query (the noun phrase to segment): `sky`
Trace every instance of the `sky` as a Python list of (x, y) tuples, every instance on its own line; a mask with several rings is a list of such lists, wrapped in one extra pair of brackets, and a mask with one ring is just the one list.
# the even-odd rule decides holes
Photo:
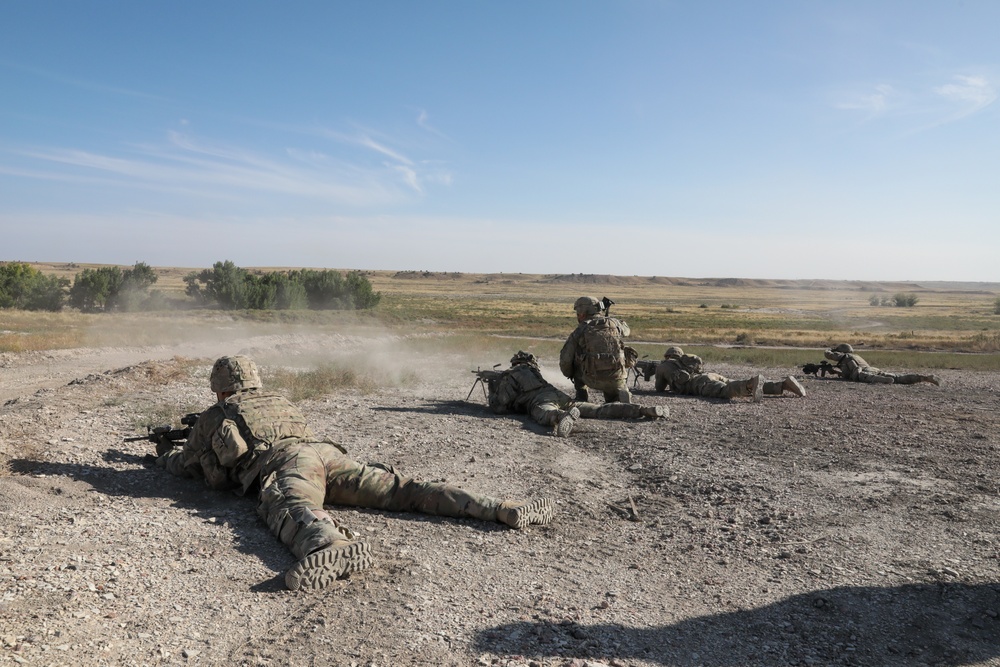
[(263, 2), (255, 0), (102, 1), (6, 0), (0, 9), (0, 261), (78, 262), (204, 268), (228, 259), (243, 267), (289, 266), (344, 269), (800, 279), (1000, 281), (1000, 39), (1000, 3), (993, 0), (784, 1), (706, 0), (400, 0)]

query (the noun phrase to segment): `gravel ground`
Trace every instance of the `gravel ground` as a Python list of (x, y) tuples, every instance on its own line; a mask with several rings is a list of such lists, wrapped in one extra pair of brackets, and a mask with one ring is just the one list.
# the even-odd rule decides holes
[[(558, 508), (552, 525), (517, 531), (479, 522), (341, 508), (335, 514), (373, 544), (377, 566), (318, 592), (288, 592), (281, 578), (294, 559), (257, 519), (252, 500), (209, 490), (148, 465), (149, 443), (121, 440), (136, 431), (137, 417), (163, 404), (180, 414), (211, 402), (206, 379), (212, 359), (224, 353), (249, 353), (265, 366), (306, 367), (320, 359), (383, 355), (400, 341), (391, 335), (354, 336), (321, 334), (237, 339), (210, 345), (0, 354), (0, 665), (450, 665), (567, 666), (1000, 665), (1000, 592), (998, 374), (941, 371), (943, 386), (874, 386), (807, 378), (807, 398), (767, 397), (759, 404), (656, 395), (642, 382), (636, 400), (669, 406), (671, 418), (656, 422), (583, 422), (569, 439), (556, 438), (524, 418), (489, 414), (480, 393), (465, 402), (474, 369), (502, 359), (472, 359), (448, 350), (404, 362), (409, 379), (364, 395), (352, 389), (300, 404), (316, 430), (346, 444), (354, 458), (391, 463), (405, 473), (504, 497), (549, 496)], [(736, 379), (758, 371), (774, 379), (795, 369), (711, 368)], [(545, 377), (567, 389), (552, 359), (542, 359)]]

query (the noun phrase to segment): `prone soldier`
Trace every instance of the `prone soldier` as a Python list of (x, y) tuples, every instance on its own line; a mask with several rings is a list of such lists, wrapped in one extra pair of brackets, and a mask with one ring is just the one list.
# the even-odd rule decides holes
[(533, 524), (547, 524), (554, 515), (549, 500), (507, 501), (467, 491), (448, 484), (418, 481), (401, 475), (392, 466), (379, 463), (362, 464), (349, 458), (343, 446), (315, 435), (298, 409), (279, 394), (264, 392), (256, 364), (248, 357), (240, 355), (218, 358), (213, 367), (209, 385), (219, 401), (200, 414), (182, 448), (158, 449), (157, 464), (178, 476), (203, 479), (212, 489), (232, 489), (241, 494), (258, 492), (257, 514), (299, 560), (284, 576), (288, 589), (325, 587), (339, 577), (368, 568), (374, 563), (370, 546), (326, 512), (323, 505), (344, 505), (398, 512), (409, 511), (442, 516), (495, 521), (517, 529)]
[(840, 344), (824, 352), (825, 359), (835, 362), (836, 373), (842, 379), (859, 382), (881, 384), (915, 384), (921, 382), (926, 382), (939, 386), (942, 381), (935, 375), (913, 374), (901, 374), (888, 372), (872, 366), (859, 355), (855, 353), (852, 346), (848, 344)]
[(655, 372), (655, 389), (659, 392), (671, 390), (676, 393), (728, 399), (740, 397), (749, 397), (755, 402), (759, 402), (763, 395), (781, 395), (786, 391), (796, 396), (803, 397), (806, 393), (801, 383), (793, 376), (784, 377), (780, 382), (766, 381), (760, 373), (746, 380), (731, 380), (719, 374), (704, 372), (702, 359), (698, 356), (685, 354), (682, 349), (676, 346), (671, 346), (665, 351), (664, 360), (659, 363)]
[(495, 414), (520, 413), (529, 414), (537, 424), (553, 427), (554, 435), (563, 437), (568, 436), (579, 418), (607, 419), (631, 419), (635, 418), (658, 419), (668, 416), (669, 412), (665, 406), (642, 406), (634, 403), (612, 402), (599, 405), (587, 402), (574, 401), (571, 397), (546, 381), (541, 373), (534, 355), (519, 350), (510, 360), (511, 368), (502, 372), (486, 371), (492, 375), (486, 380), (489, 388), (488, 403)]

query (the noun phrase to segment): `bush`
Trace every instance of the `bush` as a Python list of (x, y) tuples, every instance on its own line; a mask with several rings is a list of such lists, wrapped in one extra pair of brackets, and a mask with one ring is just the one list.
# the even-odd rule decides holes
[(382, 295), (373, 291), (370, 282), (359, 272), (350, 272), (346, 278), (338, 271), (304, 269), (286, 272), (251, 273), (228, 261), (215, 263), (212, 268), (185, 276), (186, 293), (205, 303), (214, 302), (226, 309), (283, 310), (308, 308), (316, 310), (327, 309), (367, 309), (376, 306)]
[(994, 311), (993, 309), (994, 314), (1000, 314), (1000, 297), (999, 297), (995, 300), (994, 305)]
[(916, 294), (908, 293), (897, 293), (894, 297), (894, 302), (896, 307), (912, 307), (916, 305), (919, 300)]
[(130, 269), (122, 270), (116, 266), (107, 266), (94, 269), (86, 269), (76, 275), (69, 294), (70, 304), (85, 312), (104, 311), (133, 311), (146, 308), (150, 300), (149, 287), (157, 281), (157, 277), (152, 268), (142, 262), (138, 262)]
[(65, 303), (65, 291), (69, 283), (68, 279), (44, 274), (37, 269), (23, 262), (9, 262), (0, 264), (0, 308), (14, 308), (26, 310), (60, 311)]

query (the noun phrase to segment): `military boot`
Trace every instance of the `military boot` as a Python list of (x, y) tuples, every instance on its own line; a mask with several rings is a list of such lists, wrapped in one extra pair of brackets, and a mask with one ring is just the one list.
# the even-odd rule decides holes
[(783, 391), (787, 391), (799, 397), (803, 397), (806, 395), (806, 391), (803, 385), (793, 376), (789, 376), (784, 379), (781, 386)]
[(545, 525), (552, 520), (554, 513), (553, 507), (548, 499), (537, 499), (533, 501), (522, 502), (514, 501), (503, 501), (497, 511), (497, 521), (515, 529), (520, 529), (532, 524)]
[(763, 395), (781, 395), (783, 392), (783, 382), (765, 381), (763, 388)]
[(765, 381), (762, 375), (758, 374), (747, 381), (747, 389), (748, 395), (752, 397), (752, 402), (756, 403), (762, 400)]
[(589, 391), (585, 388), (578, 388), (575, 392), (575, 402), (589, 402)]
[(928, 375), (926, 376), (922, 376), (923, 381), (931, 383), (937, 386), (941, 386), (941, 381), (939, 377), (935, 375)]
[(374, 562), (368, 543), (356, 540), (345, 540), (340, 542), (336, 542), (308, 555), (296, 563), (285, 575), (286, 587), (291, 590), (324, 588), (336, 580), (352, 573), (370, 568)]
[(630, 392), (627, 388), (623, 388), (618, 390), (617, 400), (622, 403), (626, 404), (630, 404), (632, 397)]
[(641, 416), (652, 420), (663, 418), (669, 416), (669, 408), (665, 406), (643, 406), (640, 411)]
[(553, 417), (554, 435), (561, 437), (567, 437), (571, 432), (575, 425), (575, 421), (580, 418), (580, 412), (578, 408), (573, 407), (568, 411), (557, 411)]

